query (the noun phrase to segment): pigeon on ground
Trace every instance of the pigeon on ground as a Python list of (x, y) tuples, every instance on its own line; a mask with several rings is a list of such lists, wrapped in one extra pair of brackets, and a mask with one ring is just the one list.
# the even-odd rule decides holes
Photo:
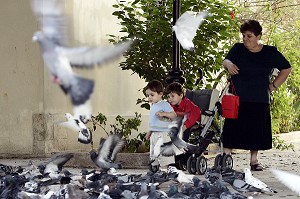
[(168, 198), (174, 198), (178, 199), (176, 198), (180, 199), (178, 198), (185, 199), (190, 199), (190, 197), (188, 195), (184, 194), (181, 192), (179, 192), (178, 187), (176, 184), (173, 183), (169, 185), (169, 191), (167, 192)]
[(63, 1), (59, 0), (32, 0), (32, 9), (39, 21), (41, 30), (34, 33), (33, 40), (38, 42), (40, 47), (41, 53), (44, 61), (54, 82), (58, 84), (66, 95), (70, 95), (71, 101), (75, 108), (84, 104), (89, 100), (94, 89), (94, 81), (80, 76), (73, 71), (72, 67), (92, 68), (95, 64), (100, 65), (107, 61), (118, 57), (127, 50), (128, 50), (132, 43), (132, 41), (117, 44), (112, 47), (68, 47), (67, 25), (65, 16), (63, 10)]
[(191, 11), (187, 11), (181, 15), (177, 20), (174, 26), (172, 28), (174, 32), (175, 30), (176, 37), (179, 42), (183, 48), (190, 51), (194, 51), (194, 47), (193, 40), (196, 35), (197, 30), (202, 23), (206, 17), (208, 13), (204, 11), (197, 13)]
[(59, 173), (62, 171), (62, 168), (64, 165), (66, 163), (74, 156), (73, 153), (66, 153), (62, 154), (56, 155), (49, 159), (46, 163), (38, 165), (38, 166), (40, 173), (44, 175), (44, 176), (47, 175), (51, 178), (57, 178)]
[(255, 187), (259, 189), (261, 189), (262, 192), (277, 193), (277, 192), (266, 185), (265, 183), (258, 179), (251, 175), (253, 174), (251, 173), (250, 169), (246, 168), (244, 169), (245, 177), (245, 181), (246, 183)]
[(94, 151), (90, 151), (90, 156), (93, 162), (100, 168), (104, 170), (109, 170), (107, 169), (114, 168), (118, 169), (122, 168), (121, 164), (119, 163), (114, 163), (117, 153), (122, 149), (125, 144), (125, 140), (121, 139), (119, 135), (114, 134), (110, 134), (107, 139), (101, 138), (99, 144), (98, 153)]
[(85, 144), (87, 144), (91, 142), (92, 140), (92, 135), (90, 131), (86, 125), (80, 120), (82, 119), (76, 118), (69, 113), (66, 113), (65, 116), (68, 121), (61, 123), (61, 125), (70, 129), (74, 131), (79, 132), (78, 139), (79, 142)]
[(192, 175), (186, 174), (181, 170), (177, 169), (176, 167), (170, 166), (169, 166), (167, 170), (167, 173), (177, 173), (178, 175), (176, 179), (179, 183), (192, 183), (192, 184), (194, 183), (193, 179), (195, 175)]
[(232, 186), (233, 188), (234, 189), (242, 193), (251, 192), (258, 192), (256, 193), (262, 192), (261, 189), (258, 188), (251, 185), (247, 183), (243, 180), (239, 179), (235, 179), (233, 182)]
[(235, 179), (245, 180), (244, 179), (244, 174), (245, 176), (244, 172), (237, 171), (231, 168), (227, 167), (222, 167), (221, 173), (222, 177), (222, 180), (232, 185)]
[(300, 196), (300, 176), (295, 174), (294, 174), (284, 171), (276, 169), (272, 169), (271, 171), (280, 182), (296, 193)]
[(103, 190), (100, 194), (98, 198), (99, 199), (112, 199), (108, 193), (109, 191), (109, 186), (108, 185), (104, 185)]

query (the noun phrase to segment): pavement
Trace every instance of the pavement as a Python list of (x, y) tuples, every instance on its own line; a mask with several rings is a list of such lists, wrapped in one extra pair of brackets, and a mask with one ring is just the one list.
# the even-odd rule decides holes
[[(289, 135), (284, 135), (287, 137), (282, 137), (289, 143), (294, 144), (294, 151), (290, 150), (292, 149), (282, 151), (280, 150), (274, 149), (266, 151), (260, 151), (258, 157), (260, 163), (266, 168), (262, 171), (252, 171), (253, 176), (259, 179), (265, 183), (271, 188), (279, 193), (271, 195), (260, 193), (261, 194), (252, 195), (253, 197), (258, 199), (263, 198), (267, 199), (280, 198), (295, 199), (300, 197), (278, 181), (270, 171), (271, 168), (279, 169), (300, 175), (300, 138), (300, 132), (296, 132)], [(233, 158), (233, 169), (241, 171), (245, 168), (249, 168), (249, 160), (250, 156), (248, 151), (237, 150), (232, 156)], [(0, 159), (0, 164), (15, 165), (25, 165), (29, 163), (29, 159)], [(149, 171), (146, 169), (122, 169), (117, 171), (121, 173), (134, 174), (145, 174)], [(214, 165), (214, 161), (215, 155), (210, 154), (205, 156), (208, 162), (208, 169)], [(30, 159), (35, 165), (46, 160), (45, 159)], [(72, 172), (80, 172), (80, 168), (69, 167), (68, 169)], [(205, 179), (203, 175), (196, 175), (201, 179)], [(298, 184), (300, 185), (300, 181)]]

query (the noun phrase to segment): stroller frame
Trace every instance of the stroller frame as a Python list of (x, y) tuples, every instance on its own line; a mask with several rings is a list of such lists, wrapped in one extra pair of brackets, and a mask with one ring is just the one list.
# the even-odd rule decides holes
[[(229, 88), (230, 82), (228, 81), (223, 89), (220, 91), (216, 89), (208, 89), (196, 90), (192, 91), (188, 90), (186, 92), (186, 97), (195, 103), (201, 110), (201, 122), (195, 125), (191, 129), (191, 136), (189, 142), (198, 145), (200, 148), (198, 152), (191, 154), (186, 163), (186, 167), (189, 173), (193, 174), (197, 173), (202, 175), (206, 172), (207, 168), (207, 159), (203, 155), (204, 152), (221, 152), (215, 158), (214, 166), (217, 167), (218, 166), (232, 168), (233, 166), (233, 160), (230, 154), (224, 154), (222, 139), (221, 139), (223, 128), (223, 122), (221, 102), (222, 98)], [(210, 143), (214, 143), (212, 138), (215, 137), (215, 141), (219, 143), (220, 150), (216, 151), (208, 151), (207, 148)], [(207, 96), (210, 94), (209, 104), (207, 107), (207, 103), (203, 107), (203, 102), (198, 103), (202, 94)], [(219, 115), (220, 129), (214, 120), (218, 112)], [(220, 135), (220, 137), (216, 137), (216, 133)], [(194, 140), (192, 139), (194, 135)], [(210, 102), (213, 101), (213, 103)], [(211, 128), (214, 127), (214, 129)]]

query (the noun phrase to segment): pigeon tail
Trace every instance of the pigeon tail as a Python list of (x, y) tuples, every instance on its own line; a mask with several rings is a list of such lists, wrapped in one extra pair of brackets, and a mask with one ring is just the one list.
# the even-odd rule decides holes
[(89, 100), (91, 94), (92, 94), (94, 87), (94, 81), (92, 80), (86, 79), (79, 76), (75, 76), (75, 84), (72, 84), (70, 88), (70, 94), (73, 106), (74, 105), (79, 105), (83, 104), (88, 100)]

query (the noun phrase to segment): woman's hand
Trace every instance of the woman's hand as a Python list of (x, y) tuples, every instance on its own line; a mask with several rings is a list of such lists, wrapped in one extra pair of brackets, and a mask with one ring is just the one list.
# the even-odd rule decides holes
[(273, 83), (270, 83), (269, 86), (269, 91), (271, 92), (277, 89), (277, 87), (274, 87)]
[(231, 63), (232, 64), (228, 64), (227, 67), (226, 67), (230, 75), (234, 75), (239, 74), (239, 69), (235, 64)]
[(230, 75), (234, 75), (239, 74), (239, 68), (229, 60), (227, 59), (226, 58), (223, 62), (223, 66), (227, 69)]

